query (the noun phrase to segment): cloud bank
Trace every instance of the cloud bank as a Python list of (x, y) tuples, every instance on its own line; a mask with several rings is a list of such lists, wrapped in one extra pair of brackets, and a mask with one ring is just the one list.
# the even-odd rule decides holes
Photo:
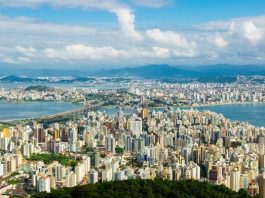
[[(263, 64), (265, 61), (265, 16), (248, 17), (232, 19), (224, 21), (213, 21), (198, 25), (185, 28), (165, 28), (157, 27), (137, 29), (135, 25), (135, 15), (129, 4), (125, 4), (117, 0), (37, 0), (14, 0), (10, 1), (4, 0), (0, 0), (0, 6), (34, 8), (44, 5), (49, 5), (54, 7), (79, 8), (85, 9), (89, 12), (94, 9), (105, 11), (112, 13), (116, 16), (120, 28), (73, 25), (50, 23), (43, 21), (39, 21), (33, 18), (0, 16), (0, 62), (11, 64), (48, 64), (52, 63), (96, 65), (133, 65), (158, 63), (179, 64), (215, 64), (219, 63), (240, 64)], [(154, 7), (149, 0), (144, 1), (130, 0), (134, 4), (145, 6)], [(154, 2), (155, 7), (165, 6), (167, 1), (158, 0)]]

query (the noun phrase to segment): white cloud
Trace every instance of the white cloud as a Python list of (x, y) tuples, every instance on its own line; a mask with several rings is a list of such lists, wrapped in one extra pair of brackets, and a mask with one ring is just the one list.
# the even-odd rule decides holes
[(187, 41), (185, 37), (180, 34), (176, 32), (170, 31), (162, 31), (159, 29), (149, 29), (151, 30), (147, 30), (146, 33), (147, 37), (148, 37), (158, 43), (165, 45), (181, 47), (185, 48), (190, 47), (190, 45)]
[(192, 58), (194, 57), (198, 54), (193, 50), (184, 51), (179, 49), (178, 49), (174, 49), (172, 52), (173, 57), (177, 57)]
[[(236, 33), (240, 35), (244, 38), (248, 40), (251, 44), (256, 45), (263, 37), (264, 36), (262, 32), (254, 23), (255, 22), (249, 21), (245, 21), (241, 22), (238, 23), (234, 22), (233, 22), (230, 27), (232, 33)], [(264, 24), (265, 26), (265, 23)]]
[(166, 48), (157, 47), (145, 48), (136, 48), (125, 50), (119, 50), (112, 47), (107, 46), (103, 47), (94, 47), (81, 44), (76, 44), (74, 45), (69, 45), (64, 47), (63, 49), (47, 48), (43, 50), (44, 53), (46, 58), (52, 59), (71, 60), (96, 60), (115, 59), (119, 58), (121, 59), (150, 58), (169, 58), (170, 56), (170, 50)]
[(9, 57), (2, 57), (1, 60), (2, 63), (15, 64), (17, 64), (17, 60), (16, 62), (13, 58)]
[(108, 58), (115, 58), (119, 57), (122, 53), (122, 51), (119, 51), (111, 47), (94, 47), (88, 46), (81, 44), (77, 44), (73, 45), (70, 45), (66, 46), (63, 50), (51, 48), (45, 48), (44, 52), (47, 58), (56, 59), (61, 59), (65, 60), (74, 59), (83, 59), (87, 60), (90, 59), (94, 60)]
[(18, 57), (18, 62), (20, 63), (29, 62), (32, 60), (28, 57)]
[(129, 0), (133, 3), (137, 5), (142, 6), (154, 8), (159, 8), (167, 5), (167, 3), (168, 5), (170, 0)]
[(123, 32), (129, 36), (136, 40), (141, 40), (142, 38), (141, 34), (135, 30), (135, 17), (130, 10), (118, 8), (114, 8), (112, 11), (117, 15), (119, 23)]
[(221, 34), (228, 34), (234, 41), (236, 40), (243, 39), (247, 41), (252, 45), (256, 45), (263, 40), (264, 40), (265, 36), (265, 14), (264, 16), (250, 17), (245, 17), (233, 19), (225, 21), (214, 21), (197, 26), (195, 27), (199, 29), (200, 30), (211, 32), (211, 31), (218, 32)]
[(36, 49), (32, 47), (28, 47), (16, 46), (16, 50), (24, 55), (28, 57), (33, 57), (37, 51)]
[[(143, 29), (135, 34), (142, 35), (140, 40), (135, 41), (135, 36), (127, 36), (134, 34), (135, 26), (124, 26), (125, 29), (121, 32), (111, 27), (90, 27), (66, 24), (49, 23), (30, 18), (22, 17), (11, 18), (11, 17), (0, 16), (0, 62), (4, 63), (15, 64), (25, 63), (33, 65), (42, 64), (46, 66), (50, 64), (66, 65), (70, 64), (75, 65), (99, 65), (127, 65), (163, 63), (172, 64), (205, 64), (228, 63), (235, 64), (239, 63), (264, 64), (265, 60), (265, 16), (226, 20), (228, 21), (216, 21), (196, 26), (176, 30), (171, 28), (162, 30), (158, 28)], [(127, 20), (134, 24), (134, 18), (127, 12), (120, 15), (127, 15), (127, 19), (122, 19), (121, 24), (125, 24)], [(124, 12), (115, 10), (115, 12)]]
[(28, 8), (36, 7), (42, 5), (50, 5), (58, 7), (79, 8), (90, 9), (94, 9), (105, 10), (109, 12), (114, 13), (117, 17), (122, 30), (126, 35), (136, 40), (140, 40), (142, 37), (139, 32), (136, 31), (134, 22), (135, 16), (133, 13), (130, 8), (123, 4), (122, 4), (115, 0), (60, 0), (11, 0), (13, 1), (7, 0), (0, 0), (0, 6), (15, 7), (30, 7)]
[(217, 46), (217, 47), (222, 48), (226, 47), (229, 43), (221, 36), (219, 35), (214, 35), (214, 36), (210, 38), (210, 42), (211, 42)]
[(169, 58), (170, 56), (170, 50), (166, 48), (157, 47), (153, 47), (152, 49), (154, 54), (154, 57), (159, 58)]
[(64, 25), (52, 23), (49, 23), (35, 20), (31, 18), (21, 17), (12, 18), (0, 15), (0, 32), (19, 32), (33, 32), (36, 34), (40, 34), (43, 32), (47, 33), (60, 34), (70, 34), (87, 35), (93, 33), (94, 33), (98, 30), (95, 28), (87, 27), (71, 25)]

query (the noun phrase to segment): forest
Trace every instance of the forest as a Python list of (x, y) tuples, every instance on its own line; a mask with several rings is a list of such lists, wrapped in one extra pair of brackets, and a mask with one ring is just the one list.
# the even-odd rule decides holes
[(65, 198), (72, 198), (70, 197), (81, 198), (85, 197), (92, 198), (115, 198), (119, 197), (124, 198), (164, 198), (168, 197), (183, 198), (195, 198), (199, 197), (208, 198), (245, 198), (250, 197), (245, 190), (241, 189), (239, 192), (235, 192), (226, 187), (222, 185), (211, 185), (206, 182), (201, 182), (193, 180), (172, 181), (164, 180), (140, 180), (136, 180), (116, 181), (78, 186), (71, 188), (66, 188), (54, 190), (50, 193), (43, 192), (35, 194), (31, 197), (40, 198), (58, 198), (56, 197)]

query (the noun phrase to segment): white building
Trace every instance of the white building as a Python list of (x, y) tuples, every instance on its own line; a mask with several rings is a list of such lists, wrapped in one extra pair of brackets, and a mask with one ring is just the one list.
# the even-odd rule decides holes
[(37, 177), (37, 191), (40, 192), (45, 192), (45, 191), (49, 193), (50, 191), (50, 177), (46, 176), (40, 176), (42, 177)]
[(94, 184), (98, 182), (98, 172), (95, 170), (90, 170), (88, 174), (88, 183), (90, 184)]

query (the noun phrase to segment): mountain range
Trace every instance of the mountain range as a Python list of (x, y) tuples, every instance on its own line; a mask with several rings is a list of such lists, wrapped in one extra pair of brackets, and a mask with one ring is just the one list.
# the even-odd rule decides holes
[(210, 66), (188, 67), (179, 66), (159, 65), (147, 65), (149, 66), (136, 67), (132, 67), (99, 71), (93, 75), (97, 76), (103, 76), (114, 77), (112, 76), (120, 77), (124, 77), (124, 76), (141, 78), (148, 79), (163, 79), (186, 78), (202, 78), (213, 77), (228, 76), (233, 77), (231, 76), (245, 75), (243, 76), (260, 75), (265, 76), (265, 66), (245, 65), (240, 66), (234, 65), (214, 65)]
[[(15, 82), (32, 83), (47, 83), (51, 82), (62, 83), (89, 82), (95, 80), (96, 77), (119, 78), (123, 78), (127, 77), (141, 79), (151, 79), (162, 80), (170, 82), (175, 82), (173, 81), (182, 82), (190, 81), (209, 82), (233, 82), (237, 80), (237, 76), (255, 76), (253, 75), (265, 76), (265, 66), (249, 65), (219, 65), (192, 67), (175, 66), (165, 65), (149, 65), (145, 66), (135, 67), (130, 67), (111, 69), (86, 70), (74, 71), (65, 71), (60, 74), (57, 70), (38, 70), (37, 72), (33, 70), (31, 71), (27, 70), (26, 74), (24, 73), (12, 75), (7, 75), (1, 78), (0, 77), (0, 82), (5, 83)], [(72, 76), (69, 79), (59, 78), (55, 81), (47, 78), (40, 78), (33, 75), (37, 73), (39, 77), (40, 76), (54, 76), (55, 73), (56, 76), (63, 77), (67, 74), (67, 76)]]

